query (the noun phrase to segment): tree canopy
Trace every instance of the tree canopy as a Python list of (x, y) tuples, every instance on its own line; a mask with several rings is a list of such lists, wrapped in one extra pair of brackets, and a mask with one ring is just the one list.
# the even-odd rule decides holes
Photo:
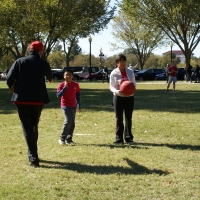
[(199, 43), (200, 39), (200, 1), (192, 0), (175, 0), (177, 1), (171, 0), (122, 0), (121, 8), (130, 16), (134, 16), (138, 21), (139, 23), (144, 24), (148, 23), (156, 26), (158, 30), (162, 30), (172, 42), (179, 46), (186, 58), (186, 65), (189, 65), (192, 53)]
[(10, 0), (2, 0), (0, 3), (0, 26), (1, 30), (0, 37), (0, 48), (4, 49), (5, 45), (9, 42), (11, 45), (10, 50), (15, 58), (18, 58), (26, 55), (29, 44), (34, 40), (39, 40), (44, 43), (46, 51), (44, 58), (46, 59), (54, 46), (59, 40), (66, 40), (69, 36), (86, 37), (91, 34), (96, 33), (105, 28), (114, 15), (115, 7), (109, 7), (110, 0), (106, 1), (102, 0), (45, 0), (22, 0), (18, 1)]
[(162, 44), (163, 35), (161, 31), (156, 30), (155, 26), (149, 26), (138, 23), (137, 19), (133, 16), (127, 16), (126, 12), (122, 11), (119, 11), (117, 17), (115, 17), (113, 25), (113, 33), (114, 37), (118, 39), (118, 43), (114, 46), (118, 46), (124, 44), (125, 44), (125, 47), (128, 47), (130, 52), (131, 52), (136, 55), (139, 64), (141, 69), (143, 69), (143, 67), (146, 61), (149, 57), (153, 50)]

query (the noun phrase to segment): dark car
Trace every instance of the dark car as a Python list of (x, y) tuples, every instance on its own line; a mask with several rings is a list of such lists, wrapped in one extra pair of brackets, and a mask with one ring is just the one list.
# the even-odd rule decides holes
[(74, 72), (80, 71), (85, 67), (81, 67), (77, 66), (79, 67), (66, 67), (62, 69), (51, 69), (53, 78), (54, 80), (63, 79), (63, 75), (65, 70), (68, 69), (72, 70)]
[[(178, 68), (177, 79), (178, 80), (184, 80), (185, 78), (185, 76), (186, 72), (184, 68)], [(166, 73), (164, 72), (165, 73), (158, 74), (156, 75), (155, 80), (166, 80)]]
[(150, 69), (145, 69), (135, 73), (135, 79), (138, 80), (155, 80), (156, 75), (159, 74), (163, 73), (164, 71), (164, 69), (154, 68), (148, 68)]
[[(74, 74), (74, 80), (82, 79), (84, 77), (82, 77), (84, 72), (87, 72), (87, 74), (90, 68), (86, 66), (85, 67), (81, 66), (76, 66), (74, 67), (65, 67), (62, 69), (52, 69), (51, 72), (52, 70), (52, 75), (54, 80), (63, 79), (64, 70), (65, 72), (68, 69), (72, 70)], [(99, 70), (99, 68), (97, 67), (91, 67), (91, 70), (94, 71), (94, 72)]]
[[(95, 81), (96, 80), (103, 80), (104, 76), (103, 69), (99, 70), (98, 72), (94, 73), (91, 74), (91, 80)], [(89, 75), (87, 75), (83, 78), (85, 79), (89, 79), (90, 78)], [(108, 74), (110, 74), (112, 70), (109, 70), (108, 68)]]
[(138, 69), (134, 70), (134, 74), (135, 74), (141, 70), (136, 70)]

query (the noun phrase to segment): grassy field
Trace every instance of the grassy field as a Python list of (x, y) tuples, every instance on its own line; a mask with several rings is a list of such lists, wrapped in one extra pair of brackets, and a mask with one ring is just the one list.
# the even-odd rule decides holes
[(59, 106), (59, 101), (55, 95), (58, 82), (47, 84), (49, 94), (51, 101), (43, 110), (39, 126), (39, 138), (38, 145), (41, 162), (41, 168), (33, 168), (28, 166), (27, 149), (15, 106), (11, 104), (5, 81), (0, 81), (0, 152), (0, 178), (1, 182), (0, 195), (1, 200), (86, 200), (126, 200), (130, 199), (147, 200), (191, 200), (196, 200), (200, 199), (200, 114), (200, 84), (187, 84), (178, 81), (176, 92), (165, 92), (166, 86), (165, 82), (150, 82), (138, 83), (135, 98), (135, 109), (133, 115), (133, 124), (132, 131), (135, 137), (135, 145), (131, 147), (127, 145), (121, 146), (113, 146), (112, 143), (115, 139), (115, 117), (113, 109), (110, 105), (112, 101), (112, 95), (108, 88), (108, 84), (99, 82), (80, 82), (82, 109), (76, 116), (76, 126), (73, 139), (76, 144), (75, 146), (59, 146), (58, 141), (64, 117)]

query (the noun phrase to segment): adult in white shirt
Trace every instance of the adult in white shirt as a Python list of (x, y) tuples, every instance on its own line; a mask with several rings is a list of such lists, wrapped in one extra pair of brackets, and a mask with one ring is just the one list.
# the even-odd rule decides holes
[[(110, 89), (113, 93), (113, 102), (116, 118), (116, 139), (114, 143), (112, 143), (116, 145), (120, 144), (124, 144), (124, 140), (126, 141), (125, 142), (131, 145), (133, 145), (133, 137), (131, 129), (132, 129), (132, 115), (134, 107), (134, 93), (128, 96), (124, 95), (120, 90), (120, 84), (124, 81), (132, 81), (136, 88), (136, 84), (134, 72), (130, 69), (126, 67), (126, 56), (122, 54), (119, 54), (115, 60), (117, 67), (111, 72), (110, 77)], [(125, 124), (124, 126), (123, 119), (123, 112), (125, 115)]]

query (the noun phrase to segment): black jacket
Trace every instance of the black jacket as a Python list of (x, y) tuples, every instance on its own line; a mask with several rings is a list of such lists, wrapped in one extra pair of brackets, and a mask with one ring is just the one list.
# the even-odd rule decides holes
[(16, 81), (14, 91), (12, 95), (11, 101), (26, 102), (48, 103), (49, 101), (45, 81), (45, 75), (47, 80), (52, 81), (52, 76), (51, 69), (49, 63), (41, 59), (38, 53), (34, 51), (31, 51), (29, 55), (29, 56), (17, 59), (13, 64), (10, 69), (7, 75), (7, 84), (10, 89), (16, 79)]

